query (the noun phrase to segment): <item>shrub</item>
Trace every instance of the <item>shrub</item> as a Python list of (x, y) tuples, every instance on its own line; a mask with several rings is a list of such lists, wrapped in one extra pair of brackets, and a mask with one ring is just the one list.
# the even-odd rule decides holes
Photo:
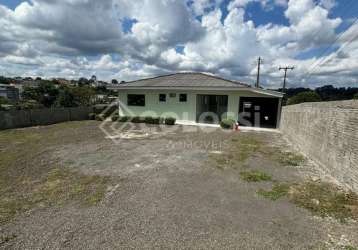
[(357, 93), (353, 96), (353, 100), (354, 99), (358, 100), (358, 93)]
[(118, 120), (119, 119), (119, 115), (117, 114), (115, 114), (111, 116), (111, 120), (114, 122)]
[(176, 119), (171, 117), (167, 117), (167, 119), (166, 117), (164, 121), (166, 125), (175, 125)]
[(123, 117), (119, 117), (118, 120), (118, 121), (122, 122), (126, 122), (131, 120), (130, 117), (126, 116), (121, 116)]
[(153, 118), (152, 120), (152, 124), (160, 124), (161, 123), (161, 119), (157, 117), (158, 118)]
[(88, 118), (90, 120), (95, 120), (96, 116), (96, 114), (94, 113), (89, 113)]
[(101, 114), (107, 107), (108, 106), (100, 105), (95, 105), (94, 108), (94, 113), (99, 114)]
[(99, 121), (103, 121), (107, 118), (102, 114), (98, 114), (96, 115), (95, 116), (95, 120)]
[(148, 117), (150, 116), (144, 118), (145, 122), (145, 123), (149, 124), (153, 124), (153, 117)]
[(236, 123), (235, 120), (231, 119), (223, 119), (220, 123), (221, 128), (226, 129), (232, 129), (235, 123)]
[(137, 116), (135, 118), (134, 116), (131, 120), (131, 122), (136, 123), (142, 123), (146, 120), (144, 118)]

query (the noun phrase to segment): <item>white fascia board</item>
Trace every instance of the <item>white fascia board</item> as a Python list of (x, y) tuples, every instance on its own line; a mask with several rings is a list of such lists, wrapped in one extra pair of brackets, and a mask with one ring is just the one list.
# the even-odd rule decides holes
[(257, 93), (274, 97), (281, 98), (283, 97), (283, 94), (279, 92), (266, 90), (262, 89), (252, 88), (242, 87), (238, 88), (226, 87), (227, 88), (219, 87), (134, 87), (127, 86), (125, 87), (120, 87), (110, 88), (113, 90), (180, 90), (185, 91), (183, 90), (197, 91), (201, 91), (205, 90), (210, 91), (245, 91)]

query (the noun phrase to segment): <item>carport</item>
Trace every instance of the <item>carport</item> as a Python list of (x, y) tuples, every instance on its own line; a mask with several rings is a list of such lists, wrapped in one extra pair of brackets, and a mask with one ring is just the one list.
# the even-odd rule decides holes
[(241, 126), (259, 127), (268, 128), (277, 128), (278, 124), (280, 108), (280, 103), (279, 98), (257, 97), (240, 97), (239, 112), (239, 117), (238, 121)]

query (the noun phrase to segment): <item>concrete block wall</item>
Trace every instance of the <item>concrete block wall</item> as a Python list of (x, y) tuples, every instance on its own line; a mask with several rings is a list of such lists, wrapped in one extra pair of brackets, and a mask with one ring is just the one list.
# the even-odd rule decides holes
[(93, 112), (93, 107), (77, 107), (73, 108), (59, 108), (45, 109), (23, 110), (0, 111), (0, 130), (6, 129), (26, 127), (33, 126), (44, 125), (48, 125), (62, 122), (71, 121), (84, 120), (88, 119), (89, 113)]
[(280, 128), (280, 129), (292, 143), (296, 145), (301, 151), (315, 161), (324, 173), (332, 177), (347, 188), (358, 191), (358, 100), (352, 100), (348, 101), (327, 102), (311, 103), (306, 103), (283, 107)]

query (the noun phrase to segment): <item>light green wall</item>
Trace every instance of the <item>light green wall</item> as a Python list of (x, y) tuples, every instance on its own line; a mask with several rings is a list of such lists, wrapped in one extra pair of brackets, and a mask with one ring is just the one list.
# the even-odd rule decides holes
[[(271, 98), (266, 95), (245, 91), (176, 91), (172, 91), (164, 90), (166, 91), (154, 90), (119, 90), (119, 100), (124, 106), (120, 115), (133, 116), (140, 116), (144, 117), (147, 116), (174, 117), (178, 120), (191, 121), (196, 121), (196, 94), (221, 95), (228, 95), (228, 112), (227, 116), (235, 119), (236, 121), (238, 118), (240, 97), (264, 97)], [(146, 104), (144, 107), (134, 106), (127, 106), (127, 94), (144, 94), (146, 97)], [(187, 94), (187, 102), (179, 102), (179, 94)], [(159, 102), (159, 94), (166, 94), (167, 96), (166, 102)], [(170, 93), (175, 93), (177, 97), (173, 98), (169, 97)]]

